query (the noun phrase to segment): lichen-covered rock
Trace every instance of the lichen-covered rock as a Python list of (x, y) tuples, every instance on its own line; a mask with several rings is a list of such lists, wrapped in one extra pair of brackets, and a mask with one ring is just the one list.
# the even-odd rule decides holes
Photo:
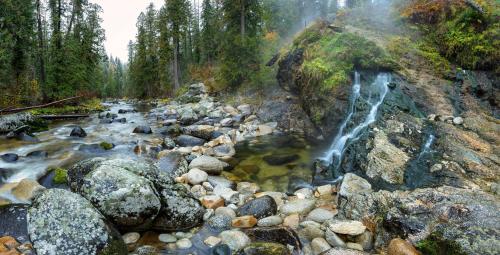
[(69, 168), (67, 173), (68, 177), (68, 184), (73, 192), (80, 192), (81, 188), (83, 184), (83, 178), (102, 162), (105, 161), (105, 158), (96, 157), (98, 158), (93, 158), (84, 160), (77, 163), (70, 168)]
[(9, 204), (11, 205), (0, 206), (0, 237), (7, 236), (11, 236), (20, 242), (25, 242), (29, 240), (27, 229), (27, 217), (28, 205), (20, 204)]
[(199, 225), (202, 223), (205, 210), (198, 200), (182, 185), (177, 184), (166, 187), (162, 190), (160, 195), (162, 206), (160, 213), (153, 224), (153, 228), (160, 231), (170, 231), (190, 229)]
[(144, 229), (151, 223), (158, 214), (160, 210), (161, 204), (153, 184), (145, 178), (123, 169), (112, 165), (103, 164), (96, 169), (85, 176), (81, 190), (81, 194), (94, 204), (95, 207), (121, 229)]
[(114, 254), (118, 255), (127, 254), (127, 249), (120, 234), (113, 227), (92, 205), (92, 204), (77, 194), (58, 189), (52, 189), (46, 191), (35, 199), (28, 211), (27, 221), (27, 225), (29, 236), (38, 255), (45, 255), (64, 254), (73, 255), (90, 254), (88, 255), (98, 254), (103, 255)]
[(160, 153), (161, 156), (156, 164), (158, 168), (161, 173), (166, 175), (173, 179), (179, 177), (188, 172), (188, 163), (184, 157), (181, 153), (176, 151), (172, 151), (164, 154)]

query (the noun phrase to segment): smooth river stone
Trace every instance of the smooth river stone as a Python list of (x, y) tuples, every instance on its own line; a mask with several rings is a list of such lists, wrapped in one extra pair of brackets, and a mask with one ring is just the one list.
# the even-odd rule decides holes
[(303, 199), (299, 199), (297, 200), (288, 202), (288, 203), (282, 206), (280, 212), (286, 215), (295, 214), (299, 214), (303, 215), (308, 213), (314, 208), (315, 204), (315, 200)]
[(329, 229), (336, 233), (354, 236), (362, 234), (366, 229), (366, 228), (362, 223), (358, 221), (344, 220), (336, 220), (329, 223)]

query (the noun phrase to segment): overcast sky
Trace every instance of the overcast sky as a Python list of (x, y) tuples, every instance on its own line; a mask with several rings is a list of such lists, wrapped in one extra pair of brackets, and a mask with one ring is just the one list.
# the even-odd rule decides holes
[(105, 45), (107, 53), (119, 58), (125, 62), (128, 60), (127, 45), (130, 40), (135, 40), (136, 30), (136, 24), (137, 18), (141, 12), (145, 10), (148, 5), (153, 2), (157, 10), (163, 4), (164, 0), (91, 0), (91, 2), (99, 4), (103, 8), (103, 12), (101, 15), (103, 19), (103, 23), (102, 25), (106, 32), (106, 40)]

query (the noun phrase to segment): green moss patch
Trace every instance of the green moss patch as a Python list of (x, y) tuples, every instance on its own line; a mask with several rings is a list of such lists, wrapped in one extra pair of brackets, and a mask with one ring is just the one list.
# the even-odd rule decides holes
[(432, 233), (428, 238), (417, 243), (416, 246), (418, 250), (427, 255), (446, 255), (450, 254), (457, 255), (466, 255), (461, 249), (459, 245), (453, 241), (445, 240), (440, 233)]
[(53, 168), (54, 173), (53, 182), (56, 184), (65, 184), (67, 181), (67, 170), (60, 168), (55, 168), (54, 170)]

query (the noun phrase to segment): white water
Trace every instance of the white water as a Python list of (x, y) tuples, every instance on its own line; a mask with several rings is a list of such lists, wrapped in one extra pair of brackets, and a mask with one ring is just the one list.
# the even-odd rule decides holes
[(435, 136), (431, 134), (430, 134), (427, 139), (425, 144), (422, 150), (417, 159), (421, 159), (422, 156), (430, 152), (431, 151), (431, 147), (435, 139)]
[(359, 74), (357, 71), (355, 74), (355, 81), (353, 85), (353, 91), (350, 102), (350, 106), (348, 114), (346, 118), (340, 127), (337, 135), (334, 139), (329, 149), (321, 159), (329, 163), (330, 165), (337, 161), (337, 166), (340, 164), (343, 154), (349, 141), (352, 141), (358, 139), (363, 130), (371, 124), (375, 122), (379, 107), (383, 102), (388, 92), (388, 85), (391, 79), (390, 74), (384, 73), (379, 74), (373, 83), (367, 88), (371, 90), (377, 90), (379, 95), (375, 102), (371, 102), (370, 97), (367, 101), (371, 108), (364, 120), (356, 126), (350, 131), (346, 130), (347, 125), (351, 122), (355, 112), (355, 107), (356, 101), (360, 99), (361, 95), (361, 86)]

